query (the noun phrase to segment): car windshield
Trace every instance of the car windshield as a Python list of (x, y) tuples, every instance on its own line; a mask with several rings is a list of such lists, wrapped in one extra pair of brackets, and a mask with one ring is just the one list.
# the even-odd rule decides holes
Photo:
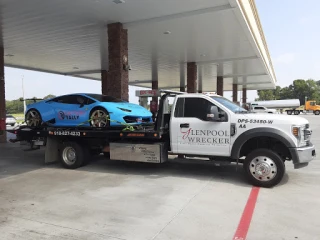
[(114, 97), (100, 94), (85, 94), (88, 96), (98, 101), (103, 102), (126, 102), (122, 100)]
[(231, 101), (223, 97), (217, 96), (211, 96), (211, 98), (218, 102), (230, 110), (235, 113), (248, 113), (248, 111), (247, 110), (243, 108)]
[(6, 115), (6, 118), (14, 118), (14, 116), (10, 115)]

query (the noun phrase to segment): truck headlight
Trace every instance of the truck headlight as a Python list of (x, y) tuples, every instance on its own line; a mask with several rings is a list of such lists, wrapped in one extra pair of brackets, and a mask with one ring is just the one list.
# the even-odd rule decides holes
[(304, 126), (293, 126), (292, 129), (292, 134), (297, 138), (298, 146), (299, 147), (308, 145), (309, 142), (311, 137), (312, 132), (309, 128), (309, 126), (308, 124)]

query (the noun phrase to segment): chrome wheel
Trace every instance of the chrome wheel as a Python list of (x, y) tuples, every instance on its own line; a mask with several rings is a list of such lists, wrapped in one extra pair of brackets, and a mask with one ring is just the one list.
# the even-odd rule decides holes
[(74, 148), (70, 147), (66, 147), (65, 149), (64, 147), (62, 154), (62, 158), (65, 163), (69, 165), (73, 165), (75, 163), (76, 159), (76, 152)]
[(251, 171), (250, 172), (254, 178), (260, 181), (269, 181), (273, 179), (276, 176), (277, 172), (277, 167), (275, 163), (271, 158), (264, 156), (258, 156), (251, 160), (249, 170)]
[(39, 126), (41, 123), (41, 117), (39, 113), (35, 110), (30, 110), (26, 115), (26, 122), (27, 126), (34, 127)]
[(94, 127), (106, 127), (108, 126), (109, 118), (108, 114), (103, 110), (97, 109), (98, 110), (94, 110), (91, 115), (91, 125)]

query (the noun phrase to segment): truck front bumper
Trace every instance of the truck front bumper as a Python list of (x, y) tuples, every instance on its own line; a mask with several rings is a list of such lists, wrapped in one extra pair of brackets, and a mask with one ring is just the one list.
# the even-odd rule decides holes
[(290, 148), (290, 152), (292, 157), (292, 159), (294, 166), (295, 169), (301, 168), (307, 166), (308, 166), (309, 162), (315, 159), (316, 155), (315, 147), (314, 145), (310, 143), (310, 145), (304, 147), (294, 148)]

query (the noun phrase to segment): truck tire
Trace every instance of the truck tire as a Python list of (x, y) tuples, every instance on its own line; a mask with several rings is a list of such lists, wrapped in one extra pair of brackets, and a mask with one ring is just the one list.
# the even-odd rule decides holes
[(320, 111), (318, 110), (314, 111), (315, 116), (316, 115), (319, 115)]
[(75, 142), (64, 142), (61, 147), (60, 152), (61, 162), (64, 167), (68, 169), (75, 169), (80, 167), (83, 166), (88, 163), (89, 157), (89, 153), (88, 149)]
[(251, 183), (256, 186), (268, 188), (272, 187), (278, 184), (282, 179), (285, 173), (285, 165), (283, 159), (275, 152), (271, 150), (267, 149), (256, 149), (247, 155), (243, 165), (246, 176)]
[(292, 115), (292, 110), (287, 110), (287, 114), (290, 115)]
[(301, 113), (297, 110), (295, 110), (294, 113), (295, 115), (299, 115)]

